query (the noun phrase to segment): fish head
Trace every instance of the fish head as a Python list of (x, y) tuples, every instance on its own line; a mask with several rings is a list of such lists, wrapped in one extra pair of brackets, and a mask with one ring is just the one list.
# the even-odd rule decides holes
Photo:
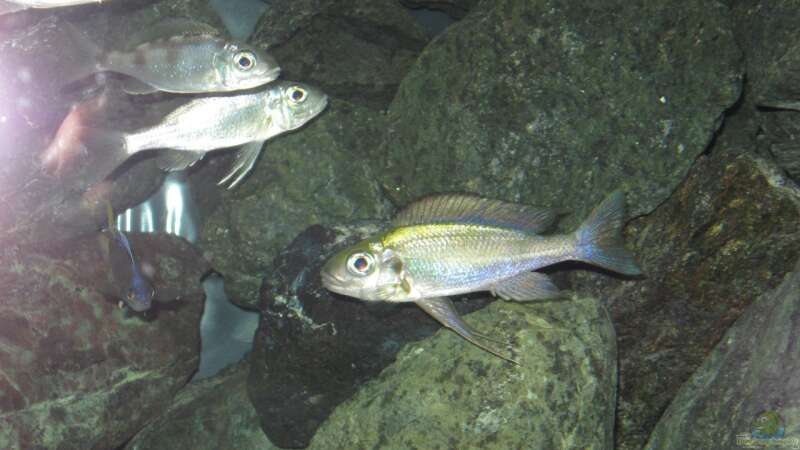
[(392, 250), (384, 248), (379, 238), (364, 240), (333, 255), (326, 263), (320, 271), (322, 283), (325, 288), (336, 293), (368, 301), (401, 301), (393, 295), (386, 294), (397, 291), (396, 287), (401, 284), (401, 266)]
[(214, 66), (222, 85), (230, 91), (234, 91), (254, 88), (276, 80), (280, 73), (280, 68), (275, 57), (257, 48), (235, 43), (229, 43), (224, 46), (214, 58)]
[(267, 108), (273, 122), (279, 129), (285, 131), (297, 129), (321, 113), (326, 107), (328, 103), (328, 98), (326, 94), (316, 87), (303, 83), (287, 81), (274, 82)]
[(130, 288), (127, 292), (124, 301), (131, 309), (137, 312), (141, 312), (150, 309), (155, 292), (152, 284), (148, 281), (137, 271), (132, 278), (132, 283)]

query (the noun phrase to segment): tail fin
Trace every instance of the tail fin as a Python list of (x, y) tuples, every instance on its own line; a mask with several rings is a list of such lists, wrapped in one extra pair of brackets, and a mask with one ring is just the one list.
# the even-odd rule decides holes
[(100, 62), (103, 54), (103, 50), (93, 42), (80, 30), (69, 22), (64, 22), (64, 28), (68, 38), (73, 45), (74, 51), (73, 57), (66, 71), (60, 75), (64, 81), (62, 86), (66, 86), (83, 79), (102, 70)]
[(576, 232), (578, 255), (578, 259), (626, 275), (639, 275), (641, 271), (630, 253), (625, 249), (621, 232), (625, 213), (624, 202), (624, 194), (620, 191), (616, 191), (611, 194), (599, 205), (595, 209)]

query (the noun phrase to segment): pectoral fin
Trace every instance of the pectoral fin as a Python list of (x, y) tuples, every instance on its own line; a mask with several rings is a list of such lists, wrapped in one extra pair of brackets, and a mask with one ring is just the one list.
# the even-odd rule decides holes
[(450, 299), (445, 297), (437, 297), (433, 298), (423, 299), (414, 302), (421, 308), (447, 328), (449, 328), (471, 343), (484, 350), (490, 353), (514, 364), (519, 365), (519, 362), (480, 342), (477, 338), (481, 338), (490, 341), (499, 342), (495, 340), (479, 333), (475, 331), (461, 319), (454, 307)]
[(499, 282), (491, 288), (491, 292), (496, 296), (504, 300), (523, 301), (527, 301), (551, 299), (557, 298), (561, 296), (560, 292), (547, 275), (537, 272), (524, 272), (514, 277)]
[(253, 168), (260, 154), (265, 141), (261, 140), (248, 143), (237, 150), (235, 159), (229, 171), (217, 184), (222, 185), (233, 179), (228, 186), (228, 189), (231, 189), (238, 185)]

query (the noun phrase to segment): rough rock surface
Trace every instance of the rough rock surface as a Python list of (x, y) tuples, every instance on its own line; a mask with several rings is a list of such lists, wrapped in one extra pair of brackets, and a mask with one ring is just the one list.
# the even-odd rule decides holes
[(535, 304), (517, 304), (497, 302), (464, 318), (478, 330), (492, 330), (493, 337), (513, 343), (522, 366), (514, 366), (471, 345), (448, 330), (441, 330), (433, 338), (406, 346), (398, 356), (397, 361), (366, 385), (349, 401), (335, 410), (316, 435), (310, 449), (354, 448), (457, 449), (503, 449), (612, 448), (616, 381), (616, 353), (613, 327), (603, 306), (592, 298), (575, 298), (564, 301)]
[(129, 450), (212, 450), (229, 449), (252, 450), (270, 450), (277, 449), (266, 437), (259, 426), (258, 417), (247, 396), (246, 388), (249, 366), (245, 363), (240, 363), (212, 377), (196, 383), (189, 384), (178, 393), (168, 410), (159, 416), (139, 433), (125, 448)]
[[(408, 13), (393, 0), (336, 0), (320, 3), (315, 7), (288, 17), (277, 5), (270, 6), (250, 40), (262, 44), (271, 44), (270, 49), (281, 65), (283, 78), (301, 80), (318, 86), (329, 95), (376, 109), (385, 109), (391, 101), (403, 77), (427, 42), (425, 34)], [(279, 40), (280, 34), (273, 25), (276, 19), (275, 15), (288, 22), (298, 21), (289, 40)], [(296, 4), (291, 9), (299, 8)]]
[(478, 4), (480, 0), (400, 0), (400, 3), (409, 8), (425, 8), (435, 10), (440, 10), (453, 17), (458, 19), (462, 18), (472, 9)]
[(800, 58), (800, 45), (796, 38), (797, 24), (800, 19), (800, 0), (781, 0), (767, 3), (752, 1), (734, 2), (732, 7), (738, 42), (746, 55), (748, 91), (749, 95), (745, 100), (744, 108), (754, 108), (756, 104), (763, 107), (756, 111), (754, 119), (761, 126), (763, 134), (762, 146), (796, 181), (800, 181), (800, 112)]
[[(800, 432), (800, 400), (797, 395), (800, 384), (797, 374), (800, 369), (797, 346), (800, 341), (800, 325), (797, 320), (800, 306), (800, 263), (778, 288), (759, 297), (724, 336), (711, 355), (683, 386), (659, 422), (647, 444), (647, 449), (743, 448), (750, 445), (741, 438), (749, 439), (753, 447), (775, 447), (796, 448)], [(753, 439), (751, 433), (756, 425), (755, 419), (767, 411), (775, 412), (782, 420), (785, 441)]]
[[(267, 278), (262, 293), (262, 320), (255, 339), (254, 350), (249, 358), (252, 366), (248, 387), (250, 397), (261, 418), (261, 426), (272, 442), (279, 446), (295, 448), (306, 446), (319, 426), (335, 407), (353, 395), (366, 381), (375, 377), (389, 364), (394, 361), (398, 351), (408, 342), (420, 340), (433, 334), (441, 326), (415, 305), (371, 304), (330, 293), (320, 285), (319, 269), (332, 253), (379, 230), (374, 222), (357, 225), (329, 228), (313, 225), (297, 237), (275, 261), (273, 274)], [(483, 299), (457, 302), (460, 312), (472, 311), (487, 304)]]
[(618, 336), (620, 379), (616, 445), (621, 450), (641, 448), (662, 413), (684, 381), (696, 370), (727, 329), (758, 295), (776, 286), (800, 256), (800, 201), (787, 186), (791, 184), (772, 163), (752, 155), (754, 130), (738, 122), (749, 118), (733, 117), (710, 154), (699, 158), (686, 179), (669, 199), (652, 214), (629, 222), (626, 233), (632, 249), (639, 259), (645, 276), (639, 280), (622, 281), (585, 272), (577, 276), (576, 290), (613, 300), (609, 307)]
[(105, 235), (95, 233), (38, 249), (5, 247), (0, 255), (0, 283), (3, 287), (0, 313), (0, 449), (56, 448), (61, 449), (116, 448), (167, 407), (172, 396), (189, 378), (199, 363), (199, 324), (203, 295), (200, 278), (210, 268), (186, 241), (168, 236), (131, 236), (131, 241), (143, 264), (152, 268), (157, 298), (171, 303), (158, 303), (143, 316), (130, 314), (117, 308), (120, 281), (113, 278), (107, 258), (107, 239)]
[[(376, 138), (383, 128), (382, 118), (365, 108), (333, 99), (326, 112), (298, 132), (276, 138), (267, 143), (256, 169), (243, 184), (234, 190), (221, 193), (217, 209), (207, 214), (199, 244), (217, 271), (225, 277), (225, 289), (231, 301), (252, 309), (258, 308), (260, 284), (274, 258), (299, 233), (311, 224), (327, 224), (357, 219), (381, 218), (387, 215), (380, 190), (375, 182), (375, 175), (368, 163)], [(206, 174), (224, 166), (224, 161), (211, 161), (207, 173), (190, 179), (193, 185), (212, 184), (219, 178), (209, 178)]]
[(451, 26), (428, 46), (403, 81), (387, 115), (392, 127), (382, 147), (381, 181), (398, 205), (429, 192), (458, 190), (541, 205), (563, 205), (574, 213), (570, 220), (579, 221), (607, 192), (620, 187), (630, 191), (629, 201), (633, 214), (648, 213), (667, 197), (685, 175), (694, 160), (708, 146), (723, 114), (739, 97), (742, 73), (741, 56), (732, 37), (728, 7), (716, 2), (684, 2), (679, 9), (669, 4), (640, 1), (567, 2), (544, 0), (503, 0), (481, 3), (462, 20)]

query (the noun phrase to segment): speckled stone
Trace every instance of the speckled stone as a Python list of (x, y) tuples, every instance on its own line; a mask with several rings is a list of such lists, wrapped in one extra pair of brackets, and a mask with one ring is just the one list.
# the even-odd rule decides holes
[(60, 449), (117, 448), (168, 406), (173, 394), (189, 380), (199, 363), (199, 323), (202, 311), (203, 293), (200, 278), (210, 268), (185, 240), (169, 236), (131, 236), (131, 241), (143, 267), (152, 272), (157, 302), (145, 315), (129, 314), (117, 307), (124, 282), (114, 278), (107, 255), (108, 239), (103, 235), (97, 233), (36, 249), (5, 246), (0, 254), (0, 282), (4, 288), (0, 301), (0, 449), (56, 448)]
[[(680, 390), (651, 435), (645, 448), (649, 450), (664, 449), (738, 448), (771, 446), (789, 448), (797, 447), (800, 434), (800, 400), (797, 395), (800, 385), (797, 374), (800, 369), (800, 360), (796, 345), (800, 340), (800, 326), (798, 319), (800, 304), (800, 263), (775, 290), (766, 292), (756, 299), (724, 336), (711, 354)], [(773, 411), (780, 416), (784, 430), (784, 439), (772, 440), (751, 439), (756, 417), (766, 411)]]
[(614, 332), (605, 309), (594, 299), (577, 297), (565, 301), (534, 304), (495, 302), (486, 308), (465, 316), (465, 321), (479, 330), (491, 330), (492, 337), (512, 343), (522, 366), (515, 366), (477, 348), (448, 330), (442, 329), (432, 338), (405, 347), (397, 357), (397, 361), (361, 389), (352, 399), (335, 410), (313, 439), (310, 449), (465, 449), (469, 448), (498, 449), (612, 448), (616, 381), (616, 356)]
[(741, 54), (734, 41), (728, 7), (718, 2), (683, 2), (679, 8), (672, 4), (643, 1), (566, 2), (547, 0), (503, 0), (481, 3), (428, 45), (402, 83), (387, 115), (391, 127), (382, 147), (381, 182), (396, 204), (404, 204), (420, 195), (443, 191), (468, 191), (512, 201), (566, 207), (574, 213), (563, 224), (574, 226), (609, 192), (620, 187), (626, 190), (633, 215), (650, 212), (676, 188), (697, 156), (705, 150), (722, 120), (722, 113), (739, 98), (743, 73)]

